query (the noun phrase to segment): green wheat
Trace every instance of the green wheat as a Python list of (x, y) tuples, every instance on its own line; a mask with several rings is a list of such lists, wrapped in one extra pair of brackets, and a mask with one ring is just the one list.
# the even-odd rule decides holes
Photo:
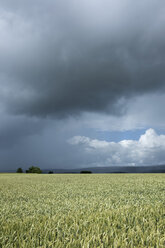
[(0, 174), (0, 248), (30, 248), (41, 247), (45, 248), (62, 247), (70, 248), (89, 247), (93, 248), (98, 247), (112, 247), (114, 248), (131, 247), (165, 247), (165, 174), (93, 174), (89, 175), (77, 174), (56, 174), (52, 175), (14, 174)]

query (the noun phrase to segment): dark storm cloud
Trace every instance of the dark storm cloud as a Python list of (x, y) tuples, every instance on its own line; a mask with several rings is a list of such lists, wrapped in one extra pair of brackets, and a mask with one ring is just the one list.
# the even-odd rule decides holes
[(12, 148), (16, 146), (21, 145), (22, 140), (27, 139), (27, 137), (32, 137), (32, 136), (36, 137), (42, 135), (42, 132), (45, 127), (45, 126), (49, 127), (49, 123), (46, 121), (42, 121), (42, 123), (39, 119), (35, 118), (28, 118), (25, 116), (13, 116), (7, 115), (0, 113), (1, 118), (0, 127), (0, 150), (4, 151)]
[(165, 69), (165, 37), (164, 33), (165, 21), (165, 5), (164, 1), (147, 0), (136, 3), (129, 0), (121, 1), (79, 1), (75, 0), (67, 1), (55, 1), (51, 0), (45, 1), (1, 0), (0, 15), (0, 30), (1, 34), (0, 49), (0, 97), (1, 105), (11, 113), (40, 116), (66, 116), (79, 113), (84, 111), (103, 112), (107, 111), (112, 114), (122, 114), (127, 98), (136, 95), (154, 91), (164, 90)]

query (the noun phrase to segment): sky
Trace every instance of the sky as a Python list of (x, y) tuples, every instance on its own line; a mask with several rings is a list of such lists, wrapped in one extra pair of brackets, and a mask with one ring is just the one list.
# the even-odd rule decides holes
[(0, 170), (15, 169), (19, 167), (25, 168), (34, 165), (44, 168), (73, 168), (99, 166), (140, 165), (150, 165), (165, 164), (165, 31), (165, 0), (142, 0), (135, 2), (131, 0), (69, 0), (0, 0)]

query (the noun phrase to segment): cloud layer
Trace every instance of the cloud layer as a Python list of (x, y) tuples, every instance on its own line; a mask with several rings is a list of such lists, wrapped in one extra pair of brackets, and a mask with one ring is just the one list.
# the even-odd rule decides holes
[(135, 3), (130, 0), (119, 1), (99, 0), (85, 1), (76, 0), (66, 1), (38, 0), (34, 1), (16, 0), (2, 0), (0, 10), (0, 30), (1, 34), (0, 49), (0, 96), (1, 106), (11, 113), (37, 116), (41, 117), (46, 116), (64, 117), (75, 114), (79, 114), (85, 111), (90, 112), (106, 112), (116, 115), (123, 114), (126, 110), (127, 99), (133, 96), (155, 91), (164, 90), (165, 69), (165, 58), (164, 51), (165, 37), (164, 33), (165, 19), (165, 6), (164, 1), (147, 0)]
[(79, 146), (79, 152), (84, 154), (87, 158), (88, 157), (91, 165), (103, 166), (118, 165), (154, 165), (161, 164), (165, 163), (165, 153), (164, 155), (165, 147), (165, 135), (159, 135), (152, 129), (148, 129), (144, 134), (140, 136), (139, 140), (122, 140), (119, 142), (108, 142), (103, 140), (91, 139), (87, 137), (81, 136), (75, 136), (67, 141), (72, 145)]
[[(164, 132), (165, 115), (163, 106), (165, 105), (165, 36), (164, 32), (165, 22), (165, 5), (164, 0), (146, 0), (135, 3), (131, 0), (69, 0), (0, 0), (0, 159), (0, 168), (37, 164), (43, 167), (76, 167), (89, 164), (130, 163), (152, 163), (164, 161), (161, 144), (159, 157), (157, 147), (152, 148), (155, 155), (151, 156), (151, 148), (142, 149), (141, 141), (133, 142), (125, 148), (124, 144), (99, 141), (105, 138), (100, 136), (99, 132), (118, 132), (118, 138), (113, 141), (123, 140), (121, 131), (141, 129), (138, 134), (151, 127), (160, 133)], [(70, 137), (80, 135), (85, 145), (70, 146), (66, 141)], [(153, 137), (157, 140), (157, 134)]]

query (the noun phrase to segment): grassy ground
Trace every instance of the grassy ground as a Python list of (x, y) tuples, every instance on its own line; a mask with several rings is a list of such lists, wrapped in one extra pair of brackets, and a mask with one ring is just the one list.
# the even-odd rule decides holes
[(74, 248), (85, 247), (115, 247), (165, 247), (165, 174), (98, 174), (84, 175), (80, 174), (48, 175), (8, 174), (0, 174), (0, 247), (4, 248), (21, 247), (33, 248), (34, 247), (59, 247), (69, 247)]

